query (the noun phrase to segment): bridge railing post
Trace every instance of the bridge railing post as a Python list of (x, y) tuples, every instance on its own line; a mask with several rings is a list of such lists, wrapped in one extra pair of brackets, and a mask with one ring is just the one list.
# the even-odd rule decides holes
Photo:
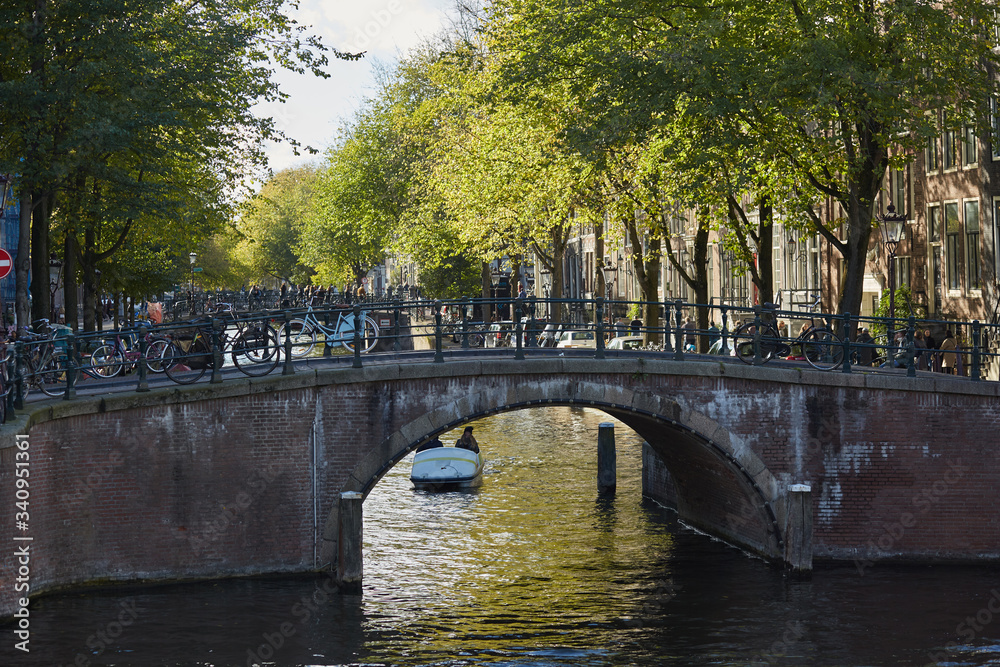
[(665, 299), (663, 303), (664, 313), (664, 330), (663, 334), (664, 346), (663, 348), (664, 352), (673, 352), (673, 347), (671, 341), (671, 302)]
[(604, 324), (603, 320), (604, 314), (604, 298), (599, 296), (596, 298), (595, 309), (596, 328), (595, 337), (595, 359), (602, 359), (606, 358), (605, 352), (604, 333)]
[(14, 405), (15, 409), (20, 410), (24, 408), (24, 402), (26, 386), (25, 377), (27, 373), (27, 361), (25, 345), (22, 341), (15, 342), (15, 361), (16, 365), (15, 372), (15, 392)]
[(354, 327), (353, 336), (353, 359), (352, 368), (362, 368), (361, 349), (364, 344), (362, 334), (361, 305), (356, 303), (353, 308), (353, 323)]
[(674, 332), (675, 336), (674, 357), (674, 361), (683, 361), (684, 357), (684, 330), (682, 320), (682, 301), (679, 299), (674, 302), (675, 314), (675, 325)]
[(218, 318), (212, 316), (211, 321), (212, 334), (211, 336), (212, 358), (212, 373), (210, 381), (211, 385), (223, 382), (221, 370), (222, 366), (222, 358), (223, 356), (221, 335), (222, 337), (221, 323)]
[(441, 312), (442, 302), (436, 299), (434, 303), (435, 313), (435, 351), (433, 363), (444, 363), (443, 348), (443, 339), (442, 316)]
[(295, 373), (294, 366), (292, 362), (291, 323), (290, 315), (286, 309), (283, 313), (283, 324), (284, 340), (283, 345), (285, 358), (282, 370), (282, 375), (291, 375)]
[(906, 373), (907, 377), (916, 377), (916, 370), (914, 362), (915, 354), (916, 350), (914, 341), (915, 327), (915, 318), (912, 314), (908, 319), (906, 338), (907, 361), (906, 366)]
[(980, 381), (981, 377), (981, 323), (978, 319), (973, 321), (972, 326), (972, 341), (973, 345), (972, 352), (972, 361), (970, 373), (970, 377), (972, 381)]
[(761, 315), (761, 307), (758, 305), (754, 305), (754, 333), (753, 340), (754, 354), (753, 365), (756, 366), (763, 364), (763, 359), (761, 349), (760, 333), (762, 324)]
[(138, 379), (137, 392), (146, 392), (150, 391), (148, 383), (146, 358), (148, 350), (148, 343), (147, 341), (148, 329), (145, 324), (140, 326), (138, 343), (140, 352), (138, 362)]
[(66, 336), (66, 377), (67, 383), (66, 390), (63, 396), (63, 400), (71, 400), (75, 399), (77, 394), (76, 389), (77, 372), (76, 363), (76, 340), (75, 335), (71, 329)]
[(853, 326), (851, 315), (848, 311), (843, 314), (843, 351), (842, 372), (849, 374), (852, 372), (851, 366), (852, 344), (851, 338), (852, 334)]
[(724, 303), (721, 307), (721, 319), (722, 323), (721, 338), (721, 345), (719, 353), (723, 356), (728, 356), (730, 350), (728, 346), (728, 307)]

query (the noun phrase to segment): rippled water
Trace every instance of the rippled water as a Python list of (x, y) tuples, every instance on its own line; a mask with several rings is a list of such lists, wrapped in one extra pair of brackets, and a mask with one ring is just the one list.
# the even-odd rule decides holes
[[(2, 628), (1, 665), (273, 665), (507, 665), (544, 667), (570, 665), (921, 665), (925, 664), (1000, 665), (1000, 578), (995, 568), (874, 566), (862, 576), (852, 567), (818, 569), (810, 579), (799, 579), (677, 524), (671, 513), (641, 499), (640, 441), (624, 427), (618, 425), (618, 494), (602, 499), (596, 492), (596, 431), (605, 414), (566, 408), (538, 408), (476, 421), (476, 433), (488, 463), (483, 487), (472, 493), (431, 494), (411, 490), (408, 458), (389, 473), (365, 502), (365, 583), (363, 596), (326, 595), (323, 579), (273, 578), (95, 591), (38, 598), (32, 604), (32, 654), (14, 652), (10, 625)], [(932, 655), (951, 640), (962, 644), (949, 654)]]

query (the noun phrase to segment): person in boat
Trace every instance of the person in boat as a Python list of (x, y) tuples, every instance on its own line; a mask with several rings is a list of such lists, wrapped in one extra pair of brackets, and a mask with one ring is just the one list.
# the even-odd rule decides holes
[(439, 438), (435, 437), (419, 446), (416, 450), (417, 453), (430, 449), (442, 447), (444, 446)]
[(465, 429), (461, 437), (455, 442), (455, 447), (466, 449), (479, 454), (479, 446), (473, 434), (473, 427), (468, 425)]

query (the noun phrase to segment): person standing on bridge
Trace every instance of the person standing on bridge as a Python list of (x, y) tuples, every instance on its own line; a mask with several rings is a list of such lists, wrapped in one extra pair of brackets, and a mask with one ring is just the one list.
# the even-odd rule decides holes
[(478, 454), (480, 450), (477, 442), (473, 434), (473, 426), (469, 426), (464, 429), (463, 435), (455, 442), (455, 447), (469, 450)]

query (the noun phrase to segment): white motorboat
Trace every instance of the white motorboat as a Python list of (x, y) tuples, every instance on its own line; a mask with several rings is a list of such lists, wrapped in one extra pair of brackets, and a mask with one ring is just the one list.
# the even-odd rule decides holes
[(483, 461), (480, 454), (462, 448), (452, 447), (436, 447), (417, 452), (412, 463), (411, 479), (416, 489), (433, 491), (470, 489), (480, 486), (482, 482)]

